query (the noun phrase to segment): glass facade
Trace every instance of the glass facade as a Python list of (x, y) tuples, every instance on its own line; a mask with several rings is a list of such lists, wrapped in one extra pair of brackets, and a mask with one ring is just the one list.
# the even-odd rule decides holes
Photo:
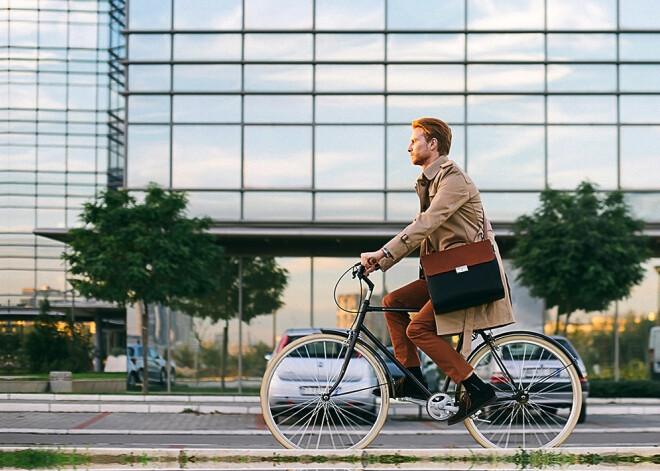
[(69, 289), (60, 255), (64, 247), (61, 243), (32, 234), (35, 228), (65, 228), (75, 226), (83, 203), (93, 197), (97, 191), (122, 180), (123, 158), (123, 102), (118, 93), (123, 87), (117, 59), (124, 57), (123, 47), (117, 48), (119, 36), (111, 34), (111, 19), (123, 18), (123, 2), (70, 0), (1, 0), (0, 5), (0, 48), (2, 52), (0, 82), (0, 300), (4, 307), (19, 306), (34, 306), (39, 293), (61, 294)]
[[(660, 218), (660, 24), (655, 0), (457, 0), (409, 2), (402, 0), (147, 0), (120, 1), (0, 0), (0, 21), (9, 56), (3, 75), (2, 116), (0, 211), (6, 224), (0, 233), (2, 301), (18, 302), (21, 287), (65, 286), (60, 244), (32, 235), (33, 227), (72, 227), (82, 202), (107, 185), (120, 185), (140, 193), (150, 182), (189, 193), (191, 215), (210, 215), (220, 227), (239, 231), (256, 225), (310, 229), (342, 224), (349, 231), (364, 224), (390, 230), (392, 235), (414, 217), (418, 203), (411, 187), (420, 170), (412, 166), (406, 151), (413, 118), (433, 115), (450, 123), (454, 136), (450, 157), (469, 172), (482, 191), (487, 215), (501, 235), (516, 217), (534, 210), (544, 187), (570, 190), (587, 179), (604, 191), (624, 189), (636, 215), (657, 228)], [(333, 258), (316, 254), (272, 253), (291, 273), (284, 306), (276, 316), (260, 316), (248, 326), (230, 323), (230, 339), (245, 345), (263, 341), (269, 344), (288, 327), (337, 324), (332, 292), (336, 279), (360, 255), (358, 250)], [(626, 304), (639, 315), (658, 309), (656, 259), (649, 262), (647, 279)], [(537, 328), (542, 319), (542, 306), (515, 286), (521, 327)], [(405, 260), (399, 268), (375, 280), (386, 290), (398, 287), (416, 276), (417, 261)], [(213, 341), (222, 327), (200, 325), (195, 328)]]

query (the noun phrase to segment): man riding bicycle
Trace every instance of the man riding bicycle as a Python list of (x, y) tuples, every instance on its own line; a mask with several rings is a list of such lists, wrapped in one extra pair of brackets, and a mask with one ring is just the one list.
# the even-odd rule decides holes
[[(420, 118), (412, 122), (413, 129), (408, 150), (413, 164), (421, 166), (422, 172), (414, 186), (420, 202), (420, 211), (409, 225), (377, 251), (361, 253), (361, 261), (367, 275), (377, 269), (387, 270), (419, 247), (421, 256), (459, 245), (476, 242), (485, 237), (491, 240), (501, 268), (502, 262), (492, 229), (487, 222), (484, 228), (484, 213), (478, 189), (469, 176), (448, 158), (451, 145), (451, 130), (445, 122), (435, 118)], [(419, 310), (413, 318), (407, 313), (386, 311), (385, 316), (396, 358), (421, 382), (425, 384), (417, 348), (423, 351), (458, 385), (462, 383), (465, 392), (459, 403), (459, 411), (447, 421), (450, 425), (460, 422), (496, 400), (495, 392), (491, 385), (482, 381), (463, 357), (470, 352), (472, 331), (502, 326), (515, 322), (510, 297), (510, 291), (503, 269), (501, 273), (506, 293), (503, 299), (486, 304), (439, 315), (435, 315), (425, 279), (420, 269), (420, 278), (386, 295), (382, 306), (396, 308), (415, 308)], [(395, 397), (413, 397), (427, 399), (412, 381), (402, 378), (395, 386)], [(465, 341), (461, 352), (457, 352), (442, 336), (463, 333)]]

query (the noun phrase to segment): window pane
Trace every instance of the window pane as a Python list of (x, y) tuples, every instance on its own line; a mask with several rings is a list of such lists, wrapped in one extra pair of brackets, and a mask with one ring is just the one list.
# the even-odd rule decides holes
[(580, 127), (564, 126), (548, 126), (548, 185), (554, 189), (567, 190), (575, 189), (581, 182), (587, 180), (598, 185), (603, 190), (617, 188), (617, 164), (616, 160), (617, 144), (617, 134), (615, 126), (584, 126)]
[(313, 0), (247, 0), (245, 3), (245, 24), (247, 29), (310, 29), (312, 26)]
[(465, 35), (459, 34), (389, 34), (387, 37), (387, 55), (388, 61), (428, 61), (451, 60), (463, 60), (465, 47)]
[(621, 91), (637, 91), (660, 92), (660, 65), (620, 65), (620, 87)]
[(244, 219), (250, 220), (287, 221), (311, 220), (312, 216), (312, 197), (311, 193), (257, 192), (246, 192), (244, 198)]
[[(440, 2), (436, 0), (419, 0), (415, 2), (415, 8), (411, 8), (411, 4), (409, 0), (387, 0), (387, 25), (388, 29), (396, 29), (429, 30), (435, 31), (445, 29), (462, 29), (464, 26), (464, 0), (444, 0)], [(418, 12), (423, 12), (422, 16)]]
[(479, 61), (492, 61), (496, 60), (509, 61), (539, 61), (544, 59), (544, 38), (542, 34), (469, 34), (467, 46), (468, 56), (468, 60)]
[(169, 122), (170, 100), (169, 96), (146, 96), (134, 95), (129, 97), (128, 102), (128, 118), (129, 122)]
[[(411, 189), (408, 193), (387, 193), (387, 210), (386, 219), (392, 221), (400, 221), (408, 223), (412, 221), (419, 210), (419, 200), (415, 192)], [(410, 181), (414, 183), (414, 179)]]
[(169, 61), (170, 57), (170, 40), (171, 36), (168, 34), (132, 34), (128, 42), (128, 55), (129, 59), (135, 61), (144, 60), (155, 61), (162, 60)]
[(170, 66), (166, 65), (133, 65), (128, 67), (128, 82), (129, 88), (132, 92), (139, 91), (165, 91), (170, 89)]
[(615, 123), (617, 119), (617, 104), (615, 96), (548, 96), (548, 123)]
[(240, 186), (241, 135), (240, 126), (186, 125), (173, 126), (172, 160), (173, 164), (173, 183), (175, 187), (190, 188), (236, 188)]
[(420, 92), (437, 91), (463, 91), (464, 87), (464, 65), (389, 65), (387, 68), (388, 72), (387, 81), (387, 90), (391, 92), (404, 91), (416, 91)]
[(245, 89), (251, 91), (311, 91), (312, 87), (312, 67), (308, 65), (245, 65)]
[(578, 30), (601, 29), (616, 29), (616, 0), (583, 0), (579, 2), (572, 0), (555, 0), (548, 2), (547, 9), (547, 19), (548, 29), (571, 29)]
[(467, 0), (468, 22), (468, 28), (473, 29), (491, 29), (498, 30), (521, 29), (544, 29), (544, 0), (499, 0), (495, 5), (491, 2), (484, 2), (480, 0)]
[(174, 29), (213, 29), (218, 30), (241, 29), (242, 23), (242, 0), (224, 0), (221, 2), (214, 2), (206, 0), (174, 0)]
[(527, 189), (544, 188), (544, 131), (542, 126), (527, 127), (523, 126), (469, 126), (467, 137), (467, 146), (470, 151), (466, 169), (480, 189)]
[(131, 187), (138, 187), (145, 186), (151, 182), (154, 182), (161, 186), (169, 186), (170, 167), (169, 156), (169, 147), (170, 134), (168, 126), (140, 126), (134, 125), (128, 128), (127, 143), (127, 160), (129, 164), (125, 168), (127, 185)]
[(340, 30), (371, 30), (384, 28), (384, 13), (385, 9), (383, 0), (316, 0), (316, 28), (321, 30), (325, 29)]
[(545, 78), (544, 69), (543, 65), (472, 65), (468, 67), (468, 89), (471, 91), (507, 91), (512, 92), (543, 91)]
[(612, 65), (573, 65), (548, 65), (548, 90), (553, 91), (616, 91), (616, 66)]
[[(383, 188), (384, 182), (383, 162), (384, 148), (384, 140), (383, 129), (378, 126), (317, 126), (315, 137), (315, 187), (325, 189), (364, 189)], [(370, 177), (365, 180), (365, 174)]]
[(426, 116), (436, 116), (441, 109), (441, 119), (447, 122), (464, 122), (464, 100), (463, 96), (413, 95), (400, 96), (394, 95), (387, 95), (387, 112), (388, 122), (393, 123), (404, 123), (408, 124), (419, 117)]
[(383, 219), (384, 207), (384, 195), (380, 193), (316, 193), (315, 219), (319, 221), (378, 221)]
[[(412, 127), (409, 125), (405, 126), (388, 126), (387, 131), (387, 172), (386, 176), (387, 180), (386, 185), (388, 189), (404, 189), (413, 192), (414, 184), (421, 171), (420, 167), (412, 165), (410, 156), (407, 151), (410, 141), (410, 137), (412, 133)], [(418, 204), (412, 207), (413, 211)]]
[(641, 29), (660, 29), (660, 15), (658, 15), (658, 5), (656, 0), (619, 0), (619, 11), (620, 15), (619, 20), (621, 28), (630, 29), (636, 28)]
[(240, 122), (241, 116), (241, 103), (240, 96), (236, 95), (219, 96), (207, 95), (174, 95), (173, 100), (173, 122), (180, 122), (212, 123), (223, 122)]
[(178, 91), (239, 91), (241, 87), (241, 70), (239, 65), (175, 65), (173, 73), (174, 81), (173, 88)]
[(623, 126), (621, 130), (621, 188), (638, 189), (645, 189), (658, 188), (658, 164), (660, 160), (660, 126)]
[(316, 122), (323, 123), (375, 123), (384, 121), (384, 97), (380, 96), (341, 95), (337, 96), (316, 96), (315, 118)]
[(486, 95), (476, 96), (468, 96), (468, 122), (475, 123), (518, 123), (522, 122), (533, 123), (544, 123), (544, 100), (543, 96), (512, 96), (500, 95), (490, 96)]
[(533, 214), (540, 204), (539, 193), (506, 193), (483, 191), (480, 192), (484, 209), (490, 221), (513, 221), (520, 216)]
[(384, 68), (380, 65), (318, 65), (316, 69), (316, 90), (321, 91), (382, 91), (384, 83)]
[(660, 34), (620, 34), (620, 57), (622, 61), (631, 60), (660, 60)]
[(316, 37), (316, 59), (320, 61), (332, 61), (337, 60), (358, 61), (383, 60), (384, 56), (384, 36), (380, 34), (318, 34)]
[(312, 121), (312, 98), (308, 96), (287, 95), (271, 96), (247, 95), (245, 98), (245, 105), (244, 109), (246, 122), (257, 123), (308, 123)]
[(660, 222), (660, 212), (657, 210), (660, 205), (660, 193), (651, 193), (647, 194), (644, 193), (640, 194), (627, 194), (626, 199), (632, 208), (634, 216), (644, 220), (647, 222), (653, 222), (657, 223)]
[(192, 190), (187, 192), (189, 203), (187, 211), (189, 217), (202, 217), (209, 216), (216, 220), (225, 221), (236, 221), (240, 219), (240, 194), (237, 192), (201, 192)]
[(548, 60), (616, 60), (616, 36), (613, 34), (564, 34), (556, 33), (547, 35)]
[(129, 29), (169, 29), (171, 26), (171, 0), (140, 0), (131, 2), (129, 10)]
[(285, 61), (294, 61), (311, 60), (313, 56), (313, 39), (311, 34), (245, 34), (245, 60), (266, 61), (272, 60)]
[(174, 60), (241, 60), (241, 36), (238, 34), (176, 34), (174, 37)]
[(247, 126), (245, 130), (245, 160), (244, 164), (245, 172), (244, 180), (246, 187), (259, 188), (271, 187), (276, 188), (310, 188), (312, 183), (312, 132), (310, 126)]
[(620, 107), (621, 122), (628, 123), (660, 123), (660, 96), (621, 96)]

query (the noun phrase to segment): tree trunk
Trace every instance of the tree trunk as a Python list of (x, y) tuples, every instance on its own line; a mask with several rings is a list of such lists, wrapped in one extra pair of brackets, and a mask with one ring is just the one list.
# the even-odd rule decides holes
[(555, 331), (555, 335), (557, 335), (559, 334), (560, 324), (560, 319), (561, 313), (558, 309), (556, 317)]
[(142, 385), (142, 390), (143, 394), (147, 394), (149, 391), (148, 364), (148, 339), (149, 325), (148, 306), (146, 302), (141, 302), (142, 312), (142, 350), (143, 362)]
[(571, 312), (567, 312), (566, 314), (566, 318), (564, 327), (563, 332), (564, 337), (567, 337), (567, 331), (569, 324)]

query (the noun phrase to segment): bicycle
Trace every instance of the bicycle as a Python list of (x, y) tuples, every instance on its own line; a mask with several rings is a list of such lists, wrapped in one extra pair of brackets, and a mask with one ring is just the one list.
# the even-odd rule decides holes
[[(360, 280), (360, 293), (363, 281), (368, 288), (351, 329), (324, 328), (318, 333), (301, 338), (286, 346), (269, 362), (263, 378), (260, 395), (263, 418), (271, 433), (284, 447), (306, 449), (359, 449), (368, 446), (378, 434), (385, 422), (394, 388), (394, 381), (382, 358), (387, 357), (402, 371), (406, 378), (416, 383), (429, 399), (395, 398), (425, 406), (430, 417), (440, 421), (449, 419), (458, 409), (457, 405), (462, 389), (459, 384), (450, 395), (450, 378), (445, 379), (439, 393), (433, 394), (409, 372), (364, 324), (366, 313), (385, 311), (384, 307), (369, 305), (375, 285), (363, 272), (361, 265), (356, 264), (344, 273), (339, 280), (349, 272)], [(496, 389), (497, 401), (466, 419), (464, 423), (471, 436), (484, 448), (539, 448), (556, 447), (566, 440), (577, 423), (582, 404), (581, 382), (584, 378), (575, 358), (561, 345), (544, 334), (525, 331), (506, 332), (494, 335), (489, 331), (476, 331), (472, 338), (481, 337), (482, 342), (467, 358), (474, 371)], [(388, 311), (410, 312), (416, 310), (387, 308)], [(456, 349), (460, 351), (463, 339), (459, 338)]]

